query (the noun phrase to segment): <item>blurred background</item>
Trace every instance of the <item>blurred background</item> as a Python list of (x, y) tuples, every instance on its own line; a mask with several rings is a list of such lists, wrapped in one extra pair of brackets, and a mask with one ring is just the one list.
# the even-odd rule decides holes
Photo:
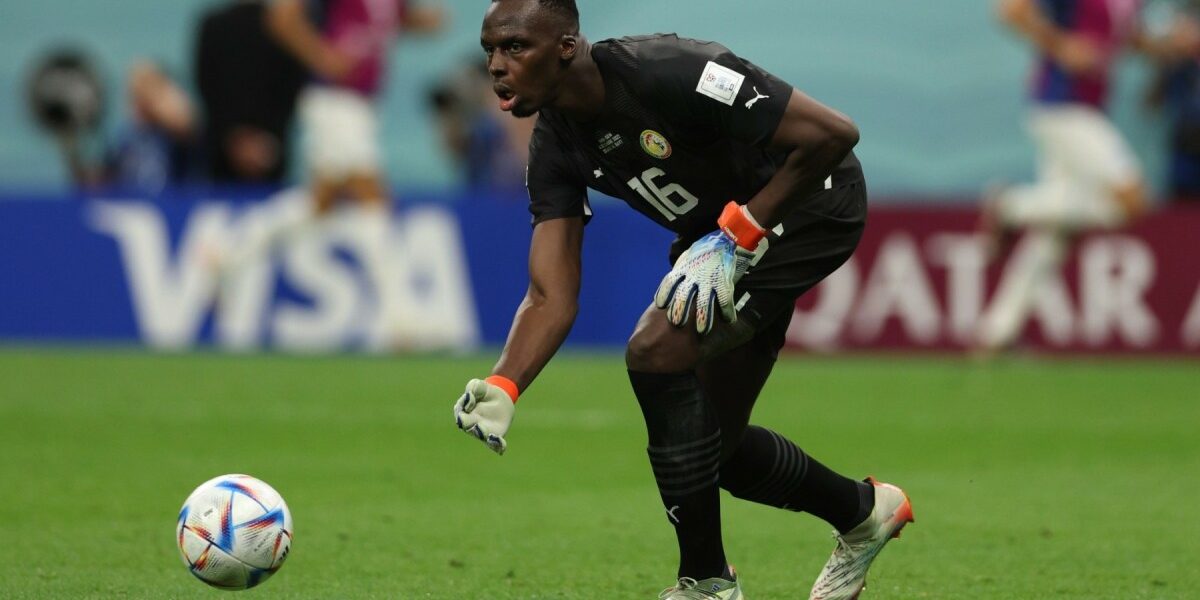
[[(219, 473), (252, 473), (281, 491), (297, 521), (290, 564), (255, 594), (284, 598), (649, 598), (670, 581), (676, 551), (644, 459), (645, 430), (622, 363), (622, 347), (666, 270), (670, 235), (619, 201), (596, 196), (585, 237), (582, 304), (566, 349), (523, 394), (508, 453), (500, 459), (454, 428), (450, 408), (466, 380), (489, 372), (528, 284), (529, 211), (522, 179), (531, 125), (498, 112), (477, 40), (487, 0), (0, 0), (0, 481), (0, 586), (1, 598), (197, 597), (206, 590), (182, 569), (172, 529), (187, 491)], [(866, 233), (852, 259), (797, 303), (786, 343), (754, 415), (841, 472), (899, 483), (912, 495), (919, 520), (871, 571), (870, 599), (1193, 598), (1199, 586), (1193, 495), (1179, 474), (1200, 471), (1200, 370), (1200, 70), (1200, 37), (1191, 2), (1125, 0), (578, 0), (588, 39), (664, 31), (717, 41), (856, 120), (871, 206)], [(795, 598), (805, 591), (833, 546), (824, 522), (726, 499), (726, 545), (754, 598)], [(1069, 30), (1047, 65), (1020, 30), (1032, 6)], [(1140, 23), (1147, 36), (1165, 44), (1121, 48)], [(1089, 74), (1066, 78), (1059, 63)]]
[[(746, 19), (736, 3), (616, 0), (592, 4), (580, 2), (583, 31), (593, 40), (644, 32), (676, 32), (684, 36), (716, 40), (855, 118), (864, 134), (860, 151), (878, 198), (914, 197), (932, 201), (970, 201), (986, 181), (1032, 174), (1031, 149), (1019, 128), (1031, 58), (1026, 47), (997, 24), (992, 3), (919, 1), (900, 10), (883, 9), (869, 2), (821, 3), (814, 0), (761, 2), (770, 19)], [(127, 117), (126, 71), (137, 60), (159, 61), (191, 95), (196, 93), (196, 40), (202, 14), (224, 5), (213, 0), (180, 0), (168, 3), (134, 0), (106, 4), (77, 0), (54, 0), (46, 5), (6, 2), (0, 28), (5, 52), (0, 57), (0, 82), (9, 92), (0, 107), (0, 180), (9, 186), (39, 189), (64, 189), (70, 181), (54, 144), (37, 130), (21, 97), (32, 66), (49, 51), (63, 45), (79, 48), (93, 60), (106, 90), (104, 127), (115, 128)], [(386, 151), (383, 164), (390, 180), (403, 188), (444, 189), (463, 182), (451, 156), (441, 149), (438, 129), (426, 98), (430, 88), (470, 61), (482, 60), (477, 40), (484, 3), (466, 0), (441, 0), (448, 17), (442, 32), (425, 38), (401, 36), (391, 53), (386, 84), (378, 100)], [(1121, 64), (1120, 86), (1112, 105), (1118, 121), (1151, 163), (1161, 163), (1162, 121), (1138, 107), (1150, 71), (1132, 57)], [(1150, 7), (1160, 12), (1172, 9), (1171, 3), (1159, 0)]]
[[(494, 108), (476, 39), (485, 2), (463, 0), (364, 2), (365, 15), (336, 14), (329, 3), (180, 0), (175, 2), (54, 0), (40, 4), (4, 2), (0, 22), (0, 187), (0, 339), (118, 341), (170, 347), (396, 350), (468, 349), (501, 343), (525, 285), (524, 254), (528, 233), (522, 182), (526, 140), (533, 122), (508, 119)], [(1036, 147), (1024, 130), (1035, 56), (1027, 42), (1004, 27), (993, 2), (914, 2), (899, 10), (866, 2), (766, 1), (750, 20), (739, 3), (699, 1), (580, 1), (583, 31), (591, 39), (662, 30), (717, 41), (854, 118), (876, 215), (857, 258), (799, 306), (792, 344), (807, 349), (899, 348), (969, 351), (995, 292), (1022, 252), (991, 262), (978, 227), (981, 203), (992, 190), (1036, 177)], [(1167, 64), (1124, 53), (1111, 59), (1109, 115), (1143, 169), (1154, 211), (1144, 219), (1088, 237), (1054, 267), (1053, 290), (1035, 298), (1004, 345), (1076, 351), (1195, 352), (1200, 346), (1199, 279), (1172, 244), (1194, 244), (1187, 189), (1172, 172), (1190, 91), (1163, 93), (1171, 70), (1194, 63), (1194, 57)], [(637, 256), (658, 256), (667, 238), (615, 201), (596, 198), (601, 215), (590, 228), (585, 304), (572, 344), (618, 346), (639, 312), (666, 264), (665, 259), (620, 264)], [(1149, 32), (1166, 32), (1191, 9), (1188, 3), (1157, 0), (1146, 5), (1140, 19)], [(597, 283), (619, 270), (627, 285), (618, 291)], [(382, 207), (389, 214), (387, 226), (360, 226)]]

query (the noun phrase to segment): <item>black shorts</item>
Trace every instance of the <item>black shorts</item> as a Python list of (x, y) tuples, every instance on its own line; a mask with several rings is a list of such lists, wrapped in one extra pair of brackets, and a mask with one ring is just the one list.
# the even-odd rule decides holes
[[(782, 346), (797, 298), (835, 271), (851, 257), (859, 242), (866, 224), (867, 198), (865, 182), (860, 181), (847, 183), (812, 196), (783, 221), (781, 235), (773, 231), (766, 237), (767, 249), (739, 282), (734, 296), (738, 312), (739, 328), (747, 336), (751, 327), (754, 332), (754, 343), (765, 344), (774, 356)], [(671, 263), (692, 243), (678, 240), (672, 247)]]

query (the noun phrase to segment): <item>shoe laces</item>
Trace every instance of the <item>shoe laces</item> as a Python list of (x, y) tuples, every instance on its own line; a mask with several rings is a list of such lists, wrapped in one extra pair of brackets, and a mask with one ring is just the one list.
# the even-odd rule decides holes
[(688, 577), (683, 577), (678, 580), (677, 585), (662, 591), (659, 596), (659, 600), (705, 600), (715, 598), (721, 598), (717, 595), (697, 588), (698, 583), (695, 579)]
[(870, 537), (861, 541), (853, 542), (847, 540), (835, 530), (832, 535), (836, 542), (835, 554), (840, 556), (853, 553), (860, 551), (870, 544), (871, 540)]
[[(833, 584), (847, 574), (845, 569), (862, 561), (869, 553), (873, 540), (869, 538), (859, 541), (848, 541), (835, 530), (832, 535), (836, 542), (832, 558), (822, 579), (827, 584)], [(826, 577), (832, 578), (826, 581)]]

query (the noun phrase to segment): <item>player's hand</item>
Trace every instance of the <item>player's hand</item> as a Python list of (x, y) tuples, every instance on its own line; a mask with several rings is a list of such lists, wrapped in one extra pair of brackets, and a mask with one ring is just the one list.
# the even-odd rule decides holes
[(698, 240), (679, 257), (671, 271), (664, 277), (656, 292), (654, 300), (656, 307), (666, 310), (668, 321), (675, 326), (681, 326), (694, 316), (696, 329), (701, 335), (712, 331), (717, 308), (727, 322), (735, 322), (737, 318), (734, 302), (735, 286), (749, 268), (756, 250), (766, 233), (750, 213), (747, 207), (731, 201), (726, 205), (717, 222), (718, 230)]
[(457, 426), (466, 433), (478, 439), (498, 454), (502, 455), (507, 447), (505, 436), (511, 424), (515, 410), (514, 400), (505, 390), (484, 380), (472, 379), (466, 386), (465, 391), (454, 405), (454, 414)]
[(681, 255), (670, 272), (664, 277), (657, 290), (654, 300), (656, 307), (665, 310), (668, 321), (675, 326), (682, 326), (694, 315), (696, 331), (706, 335), (713, 327), (717, 309), (728, 323), (736, 321), (736, 311), (734, 305), (734, 289), (738, 280), (744, 275), (754, 254), (738, 245), (722, 231), (716, 231), (698, 240)]

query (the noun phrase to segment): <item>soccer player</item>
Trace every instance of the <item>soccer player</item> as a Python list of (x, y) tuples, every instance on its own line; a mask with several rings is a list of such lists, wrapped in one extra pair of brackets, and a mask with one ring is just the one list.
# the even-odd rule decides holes
[(312, 180), (311, 186), (318, 213), (327, 210), (339, 194), (344, 194), (363, 203), (382, 203), (387, 196), (378, 168), (378, 135), (373, 103), (383, 84), (388, 48), (399, 30), (415, 32), (435, 32), (442, 26), (443, 14), (440, 6), (410, 6), (406, 0), (271, 0), (267, 15), (268, 28), (291, 53), (314, 73), (316, 80), (301, 96), (299, 109), (305, 136), (305, 153)]
[(299, 98), (298, 107), (304, 139), (303, 148), (309, 180), (309, 195), (286, 194), (266, 210), (274, 217), (260, 229), (245, 234), (232, 252), (206, 251), (207, 260), (218, 267), (222, 283), (236, 280), (230, 275), (290, 239), (301, 237), (314, 228), (340, 201), (352, 201), (366, 210), (361, 235), (366, 247), (364, 266), (375, 285), (383, 316), (384, 344), (397, 348), (407, 348), (415, 325), (402, 308), (389, 263), (390, 205), (379, 167), (379, 144), (374, 102), (383, 85), (388, 48), (399, 30), (428, 33), (441, 28), (444, 16), (440, 5), (411, 5), (405, 0), (270, 0), (265, 15), (267, 29), (276, 40), (313, 74), (314, 79)]
[(1123, 47), (1130, 47), (1158, 60), (1184, 55), (1199, 43), (1193, 30), (1179, 30), (1165, 37), (1147, 36), (1138, 22), (1140, 0), (999, 0), (999, 18), (1031, 44), (1039, 55), (1031, 92), (1033, 103), (1027, 125), (1039, 152), (1038, 179), (1034, 184), (1007, 188), (985, 202), (985, 226), (994, 250), (1002, 237), (1016, 230), (1028, 230), (1025, 269), (1006, 280), (981, 323), (977, 343), (987, 353), (1009, 346), (1018, 335), (1043, 279), (1060, 266), (1069, 238), (1082, 231), (1119, 227), (1145, 212), (1148, 205), (1146, 187), (1139, 162), (1104, 112), (1114, 61)]
[(589, 42), (579, 32), (578, 11), (573, 0), (492, 0), (482, 24), (481, 40), (501, 108), (518, 117), (539, 116), (530, 147), (528, 186), (533, 225), (529, 262), (531, 283), (491, 377), (471, 380), (453, 408), (458, 427), (503, 454), (516, 402), (561, 345), (576, 316), (583, 230), (591, 215), (585, 187), (623, 199), (630, 207), (679, 235), (670, 252), (673, 264), (635, 328), (626, 351), (627, 372), (649, 431), (648, 455), (669, 523), (675, 527), (680, 557), (677, 581), (661, 598), (741, 598), (741, 588), (722, 546), (719, 487), (739, 498), (820, 517), (837, 529), (837, 547), (811, 590), (811, 599), (854, 598), (862, 589), (871, 560), (912, 517), (910, 502), (899, 488), (870, 479), (859, 481), (837, 474), (778, 433), (748, 423), (752, 407), (773, 366), (798, 297), (845, 262), (860, 240), (866, 212), (866, 190), (860, 163), (851, 151), (859, 132), (847, 117), (821, 104), (716, 43), (658, 35)]

